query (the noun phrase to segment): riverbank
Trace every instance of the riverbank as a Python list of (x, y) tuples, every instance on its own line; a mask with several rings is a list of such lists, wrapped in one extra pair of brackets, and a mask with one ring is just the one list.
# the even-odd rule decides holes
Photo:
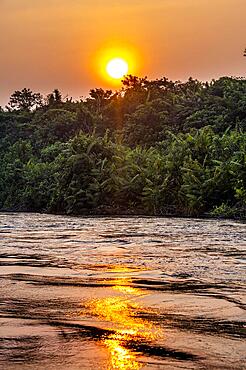
[(180, 218), (209, 219), (232, 219), (236, 220), (245, 221), (246, 219), (246, 209), (245, 207), (225, 209), (223, 208), (210, 213), (199, 214), (193, 215), (185, 214), (181, 214), (170, 209), (166, 212), (159, 213), (155, 214), (151, 213), (146, 213), (146, 211), (142, 209), (128, 209), (113, 207), (104, 207), (102, 206), (95, 209), (87, 210), (89, 209), (82, 209), (78, 212), (74, 213), (69, 213), (61, 212), (57, 213), (44, 210), (39, 211), (30, 209), (23, 208), (21, 209), (17, 207), (15, 208), (4, 208), (0, 209), (0, 212), (5, 213), (35, 213), (55, 215), (73, 216), (94, 217), (103, 217), (107, 216), (114, 217), (147, 217)]

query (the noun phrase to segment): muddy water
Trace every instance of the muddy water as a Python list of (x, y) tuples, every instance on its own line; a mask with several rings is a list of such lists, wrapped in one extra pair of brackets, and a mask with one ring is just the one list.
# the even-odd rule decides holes
[(246, 224), (232, 221), (147, 218), (79, 218), (33, 214), (0, 214), (0, 369), (176, 369), (245, 369), (246, 338), (245, 323), (245, 266)]

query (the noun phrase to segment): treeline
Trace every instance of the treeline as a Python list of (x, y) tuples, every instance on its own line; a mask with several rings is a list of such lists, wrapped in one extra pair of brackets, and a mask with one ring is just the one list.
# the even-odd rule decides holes
[(122, 88), (116, 92), (100, 89), (92, 89), (87, 99), (78, 101), (63, 98), (59, 91), (55, 90), (45, 98), (27, 89), (13, 93), (7, 106), (0, 111), (0, 210), (35, 211), (74, 214), (132, 214), (198, 216), (207, 215), (246, 218), (246, 79), (224, 77), (209, 83), (204, 83), (191, 79), (184, 83), (170, 81), (165, 78), (153, 81), (128, 75), (122, 82)]

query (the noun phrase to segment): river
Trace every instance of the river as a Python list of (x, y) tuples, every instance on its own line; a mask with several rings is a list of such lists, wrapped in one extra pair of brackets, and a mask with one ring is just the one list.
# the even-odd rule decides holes
[(246, 342), (245, 279), (246, 223), (229, 220), (213, 220), (170, 218), (118, 217), (91, 218), (18, 213), (1, 213), (0, 218), (0, 292), (0, 369), (91, 369), (95, 370), (132, 369), (245, 369)]

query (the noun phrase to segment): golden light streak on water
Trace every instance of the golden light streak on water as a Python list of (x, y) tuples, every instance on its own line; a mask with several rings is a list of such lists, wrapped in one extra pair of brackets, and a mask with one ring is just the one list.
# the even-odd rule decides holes
[(119, 291), (126, 294), (137, 295), (137, 296), (142, 295), (146, 295), (147, 293), (142, 291), (141, 289), (140, 289), (125, 285), (120, 285), (118, 286), (114, 286), (113, 288), (114, 290)]
[(100, 299), (93, 300), (87, 303), (90, 315), (96, 316), (100, 323), (103, 322), (104, 328), (110, 330), (114, 330), (115, 332), (102, 339), (100, 344), (107, 348), (109, 353), (109, 359), (108, 370), (126, 369), (140, 370), (143, 366), (138, 360), (140, 353), (134, 350), (129, 349), (129, 344), (135, 346), (137, 349), (137, 345), (143, 343), (149, 343), (155, 340), (159, 335), (158, 330), (151, 322), (136, 316), (136, 312), (150, 313), (150, 311), (143, 307), (138, 303), (133, 301), (134, 299), (147, 294), (140, 289), (136, 289), (129, 286), (130, 282), (128, 279), (119, 279), (118, 284), (112, 288), (123, 295), (121, 296), (112, 296)]
[(122, 346), (120, 340), (117, 340), (117, 336), (113, 335), (104, 341), (104, 345), (107, 347), (110, 354), (110, 357), (108, 365), (108, 370), (122, 369), (126, 370), (130, 369), (135, 370), (139, 370), (141, 369), (143, 365), (136, 360), (136, 353), (133, 353), (129, 350), (123, 347)]

